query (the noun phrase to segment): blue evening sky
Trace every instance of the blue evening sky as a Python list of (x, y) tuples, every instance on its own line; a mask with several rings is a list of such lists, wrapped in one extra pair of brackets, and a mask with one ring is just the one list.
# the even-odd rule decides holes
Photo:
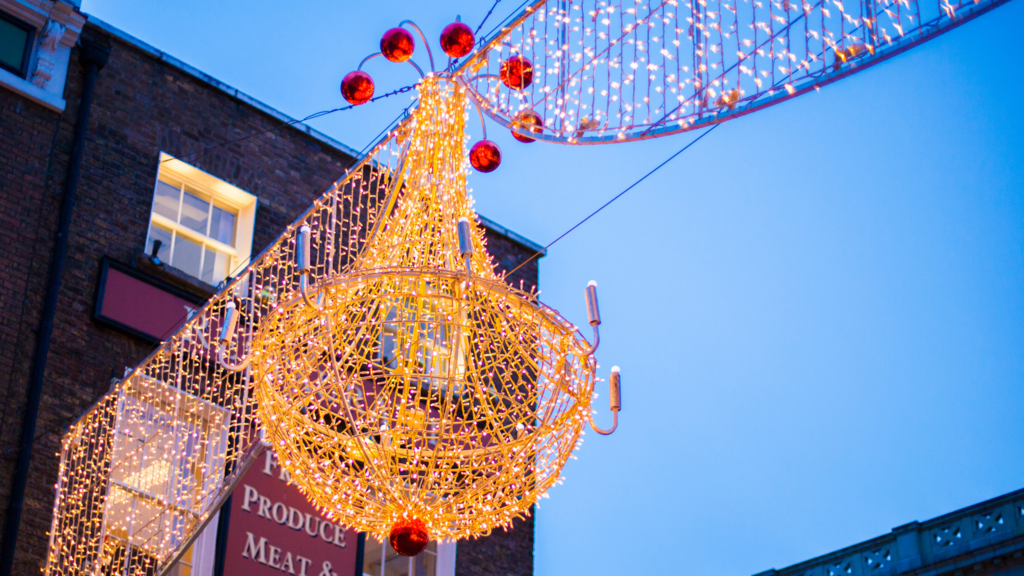
[[(591, 434), (537, 513), (536, 576), (651, 574), (742, 576), (785, 566), (1024, 486), (1024, 112), (1019, 65), (1024, 2), (1016, 1), (878, 67), (768, 110), (727, 123), (554, 248), (540, 266), (544, 300), (584, 326), (583, 287), (591, 278), (599, 280), (604, 321), (600, 361), (623, 368), (624, 402), (620, 430), (608, 439)], [(339, 79), (377, 46), (381, 32), (407, 18), (418, 22), (433, 41), (457, 13), (474, 28), (491, 4), (490, 0), (332, 2), (84, 0), (83, 9), (294, 117), (342, 105)], [(597, 148), (518, 143), (491, 124), (506, 158), (497, 172), (470, 176), (479, 212), (544, 245), (689, 141), (692, 135)], [(409, 94), (313, 122), (314, 126), (359, 150), (409, 101)], [(414, 81), (414, 71), (377, 60), (368, 66), (382, 92)], [(600, 419), (608, 423), (607, 392), (601, 388)], [(507, 15), (517, 2), (503, 0), (495, 16)]]

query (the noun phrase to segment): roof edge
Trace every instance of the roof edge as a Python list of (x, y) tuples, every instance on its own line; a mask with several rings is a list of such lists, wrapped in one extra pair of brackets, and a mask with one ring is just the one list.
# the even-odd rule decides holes
[(88, 24), (92, 24), (122, 41), (146, 53), (160, 61), (203, 82), (273, 118), (282, 122), (292, 122), (289, 127), (358, 160), (362, 154), (343, 143), (303, 123), (221, 81), (108, 23), (94, 16), (86, 14)]
[(477, 220), (483, 226), (529, 249), (540, 253), (541, 259), (547, 255), (547, 248), (479, 214), (477, 214)]

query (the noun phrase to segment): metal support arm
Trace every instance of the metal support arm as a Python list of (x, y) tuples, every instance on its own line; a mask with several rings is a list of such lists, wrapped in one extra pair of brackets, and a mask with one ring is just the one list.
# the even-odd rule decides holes
[(305, 224), (299, 228), (296, 246), (296, 262), (299, 274), (300, 274), (299, 287), (303, 299), (308, 306), (317, 310), (321, 310), (319, 303), (313, 300), (309, 293), (310, 253), (310, 242), (311, 230), (309, 226)]
[(609, 402), (610, 409), (613, 414), (613, 424), (611, 428), (607, 430), (599, 428), (594, 422), (593, 416), (591, 418), (590, 423), (593, 430), (599, 434), (604, 435), (610, 435), (617, 429), (618, 423), (618, 413), (621, 409), (621, 387), (620, 370), (618, 366), (612, 368), (609, 380), (609, 393), (610, 397)]
[(593, 355), (599, 347), (600, 341), (599, 328), (601, 321), (597, 298), (596, 285), (596, 281), (591, 280), (588, 284), (585, 290), (585, 296), (586, 300), (589, 324), (593, 327), (594, 335), (594, 341), (591, 347), (586, 353), (586, 355)]
[(229, 300), (226, 305), (225, 314), (220, 336), (217, 343), (217, 358), (220, 365), (226, 370), (233, 372), (239, 372), (247, 368), (251, 362), (251, 355), (241, 362), (233, 364), (228, 361), (225, 356), (236, 328), (238, 319), (236, 306), (233, 300)]
[[(591, 415), (590, 424), (595, 432), (602, 435), (609, 435), (617, 429), (618, 423), (618, 413), (621, 408), (621, 396), (619, 367), (615, 365), (612, 369), (609, 381), (610, 407), (613, 414), (613, 425), (608, 431), (598, 427)], [(591, 356), (596, 352), (600, 343), (599, 327), (601, 323), (600, 311), (599, 311), (595, 281), (590, 281), (585, 292), (589, 324), (594, 328), (594, 340), (591, 347), (585, 355)]]
[(467, 217), (461, 217), (458, 222), (457, 229), (460, 248), (460, 256), (464, 259), (467, 278), (467, 281), (470, 281), (472, 276), (472, 258), (474, 251), (469, 221)]

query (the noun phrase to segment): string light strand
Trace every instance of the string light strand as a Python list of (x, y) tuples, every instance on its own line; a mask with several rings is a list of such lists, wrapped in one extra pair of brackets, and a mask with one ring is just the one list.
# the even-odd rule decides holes
[(485, 16), (476, 29), (474, 33), (474, 37), (478, 37), (480, 31), (486, 22), (492, 14), (494, 10), (500, 2), (502, 0), (495, 0), (490, 9)]

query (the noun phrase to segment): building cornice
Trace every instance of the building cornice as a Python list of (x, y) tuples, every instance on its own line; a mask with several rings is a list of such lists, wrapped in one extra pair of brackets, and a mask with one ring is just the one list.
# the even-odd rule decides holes
[(783, 569), (771, 569), (754, 576), (940, 576), (961, 569), (980, 570), (988, 563), (999, 563), (1007, 557), (1019, 559), (1024, 548), (1024, 490), (1020, 490), (958, 510), (924, 522), (913, 522), (893, 528), (890, 533)]
[(339, 141), (305, 124), (299, 123), (293, 118), (239, 90), (184, 62), (94, 16), (88, 15), (88, 22), (121, 41), (132, 46), (171, 67), (209, 85), (214, 88), (283, 123), (291, 123), (289, 127), (354, 158), (360, 158), (360, 153)]
[(528, 249), (539, 253), (542, 258), (547, 255), (545, 247), (481, 215), (477, 214), (477, 220), (483, 226), (519, 244)]

